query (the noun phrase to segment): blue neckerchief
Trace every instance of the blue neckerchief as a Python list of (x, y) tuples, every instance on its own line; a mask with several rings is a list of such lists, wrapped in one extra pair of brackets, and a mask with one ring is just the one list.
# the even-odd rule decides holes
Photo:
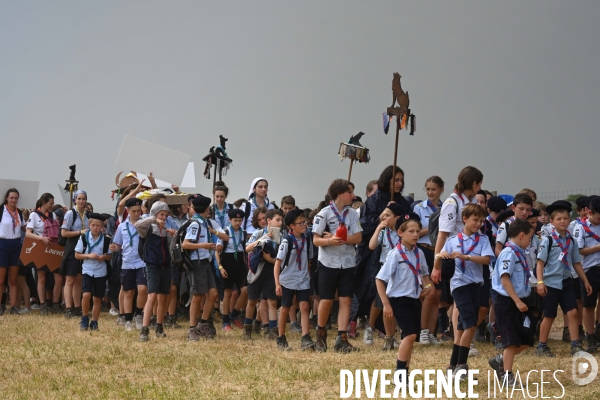
[(89, 230), (86, 234), (86, 240), (88, 245), (87, 248), (87, 253), (90, 254), (91, 254), (92, 249), (98, 245), (103, 238), (103, 236), (101, 232), (98, 239), (95, 243), (92, 243), (90, 239), (94, 239), (93, 238), (90, 233), (90, 231)]
[(129, 235), (130, 247), (133, 247), (133, 238), (138, 234), (137, 230), (134, 229), (134, 232), (136, 232), (132, 234), (129, 228), (130, 222), (126, 220), (125, 224), (128, 235)]
[(243, 232), (241, 228), (237, 231), (239, 231), (239, 241), (236, 241), (235, 232), (232, 227), (233, 226), (229, 225), (229, 231), (230, 231), (233, 242), (234, 248), (234, 257), (237, 261), (238, 247), (239, 245), (243, 239)]
[(222, 212), (218, 210), (218, 207), (215, 203), (214, 208), (215, 219), (216, 218), (218, 218), (218, 222), (220, 223), (221, 227), (225, 227), (225, 216), (226, 216), (229, 209), (227, 203), (225, 203), (225, 206)]

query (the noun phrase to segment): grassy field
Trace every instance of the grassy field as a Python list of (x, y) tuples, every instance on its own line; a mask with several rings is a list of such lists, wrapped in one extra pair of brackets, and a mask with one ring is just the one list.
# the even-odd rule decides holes
[[(116, 317), (102, 313), (99, 332), (78, 332), (78, 320), (55, 316), (43, 317), (35, 313), (27, 316), (0, 316), (0, 357), (3, 366), (0, 370), (0, 395), (2, 399), (145, 398), (152, 399), (175, 398), (228, 399), (334, 399), (340, 396), (340, 369), (395, 369), (396, 354), (380, 352), (382, 341), (377, 339), (373, 347), (366, 347), (361, 340), (353, 341), (362, 351), (344, 356), (330, 351), (324, 354), (308, 353), (299, 351), (299, 334), (288, 334), (288, 340), (295, 351), (283, 353), (277, 351), (275, 342), (260, 337), (246, 343), (240, 339), (241, 331), (237, 329), (226, 335), (219, 331), (216, 340), (187, 343), (185, 329), (167, 330), (167, 338), (158, 340), (152, 333), (150, 343), (139, 343), (137, 331), (126, 332), (115, 324)], [(515, 368), (525, 373), (533, 369), (565, 370), (557, 375), (565, 389), (565, 398), (592, 399), (600, 397), (600, 377), (585, 387), (575, 385), (571, 378), (571, 361), (568, 344), (552, 341), (549, 346), (560, 355), (554, 359), (541, 359), (534, 356), (531, 349), (516, 359)], [(411, 369), (445, 368), (452, 346), (424, 347), (416, 344)], [(487, 359), (496, 353), (491, 344), (478, 344), (479, 356), (469, 358), (470, 369), (480, 369), (477, 391), (481, 398), (487, 398)], [(544, 396), (561, 396), (562, 390), (549, 374), (544, 387)], [(531, 374), (539, 386), (539, 374)], [(333, 345), (333, 332), (329, 337), (329, 347)], [(535, 386), (530, 385), (531, 396), (535, 395)], [(514, 398), (520, 398), (520, 392), (515, 392)], [(552, 336), (558, 338), (558, 330)]]

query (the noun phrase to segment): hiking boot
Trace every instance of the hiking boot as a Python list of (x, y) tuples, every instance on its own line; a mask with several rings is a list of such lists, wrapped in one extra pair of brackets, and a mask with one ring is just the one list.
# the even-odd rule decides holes
[(271, 340), (275, 340), (279, 337), (278, 332), (278, 328), (276, 327), (274, 328), (269, 329), (267, 336), (268, 339)]
[(449, 372), (449, 378), (453, 379), (453, 372), (456, 367), (450, 364), (449, 363), (446, 367), (446, 374), (447, 376)]
[(495, 339), (495, 349), (499, 351), (500, 351), (504, 350), (504, 346), (502, 342), (501, 336), (498, 335)]
[(447, 330), (443, 332), (440, 338), (442, 342), (454, 341), (453, 335), (449, 330)]
[(99, 328), (98, 321), (93, 321), (93, 319), (90, 323), (90, 331), (98, 331)]
[(568, 329), (568, 327), (564, 327), (563, 329), (562, 336), (562, 342), (566, 342), (568, 343), (571, 341), (570, 336)]
[(71, 308), (65, 308), (64, 313), (64, 318), (68, 318), (69, 319), (73, 317), (73, 313)]
[(309, 320), (311, 329), (316, 329), (318, 324), (318, 317), (315, 315), (313, 315)]
[(161, 324), (157, 324), (155, 328), (155, 333), (157, 338), (162, 338), (166, 337), (166, 333), (164, 331), (163, 325)]
[(177, 321), (177, 316), (175, 315), (173, 315), (172, 322), (172, 329), (181, 329), (183, 328), (182, 325), (178, 324)]
[(478, 342), (485, 342), (487, 341), (486, 334), (486, 326), (485, 322), (483, 322), (477, 327), (475, 335), (475, 340)]
[(143, 317), (141, 314), (134, 316), (134, 321), (135, 329), (138, 330), (142, 330), (143, 326)]
[(302, 331), (302, 329), (300, 323), (296, 321), (295, 321), (291, 323), (290, 327), (290, 331), (294, 333), (301, 333)]
[(384, 345), (382, 349), (382, 351), (393, 351), (395, 347), (395, 340), (393, 336), (389, 337), (385, 337), (384, 340)]
[(133, 326), (132, 321), (126, 321), (124, 330), (128, 332), (133, 330)]
[(514, 389), (518, 390), (522, 389), (522, 386), (520, 382), (515, 380), (515, 378), (512, 372), (506, 372), (501, 376), (500, 380), (502, 385), (504, 385), (504, 381), (506, 378), (506, 387), (511, 390), (515, 390)]
[(75, 307), (72, 312), (73, 313), (73, 317), (78, 317), (82, 316), (82, 311), (81, 307)]
[(367, 345), (373, 345), (373, 328), (369, 326), (367, 326), (364, 331), (363, 336), (363, 342)]
[(578, 352), (580, 351), (584, 351), (584, 350), (580, 342), (579, 341), (576, 345), (572, 345), (571, 348), (570, 352), (571, 356), (572, 356)]
[(39, 310), (41, 315), (47, 315), (49, 314), (49, 310), (47, 305), (46, 304), (42, 304)]
[(150, 341), (149, 340), (149, 327), (142, 327), (139, 337), (139, 341), (144, 342)]
[(348, 337), (351, 339), (356, 339), (359, 335), (359, 333), (357, 331), (357, 323), (356, 321), (352, 321), (349, 323), (348, 330)]
[(253, 326), (252, 324), (244, 324), (243, 326), (243, 330), (242, 339), (246, 340), (250, 340), (252, 338)]
[(89, 327), (89, 317), (85, 316), (86, 317), (82, 316), (80, 323), (80, 331), (87, 331)]
[(0, 316), (4, 315), (6, 311), (6, 307), (3, 303), (1, 306), (0, 304)]
[(115, 308), (112, 308), (109, 310), (109, 314), (113, 316), (117, 316), (119, 315), (119, 311)]
[(173, 316), (169, 314), (168, 313), (165, 317), (163, 324), (164, 327), (167, 328), (172, 328), (173, 324)]
[(214, 325), (213, 321), (212, 319), (207, 322), (207, 323), (211, 333), (213, 337), (217, 335), (217, 331), (215, 326)]
[(154, 329), (156, 326), (156, 318), (158, 318), (154, 315), (152, 315), (150, 320), (149, 327), (149, 328)]
[(326, 352), (327, 350), (327, 330), (325, 329), (317, 329), (316, 334), (317, 335), (317, 339), (315, 349), (320, 352)]
[(208, 323), (199, 323), (197, 327), (197, 331), (198, 331), (200, 337), (203, 337), (207, 339), (214, 339), (211, 329)]
[(459, 364), (454, 368), (453, 372), (453, 376), (456, 376), (459, 372), (464, 370), (466, 373), (461, 375), (460, 380), (461, 381), (466, 381), (468, 378), (468, 364)]
[(222, 331), (226, 333), (234, 331), (233, 330), (233, 328), (232, 328), (230, 323), (223, 323), (222, 326)]
[(496, 356), (489, 359), (488, 363), (489, 365), (493, 370), (497, 371), (499, 378), (504, 372), (503, 355), (501, 354)]
[(285, 335), (278, 337), (276, 339), (277, 346), (280, 351), (291, 351), (292, 349), (289, 345), (288, 343)]
[(188, 333), (187, 340), (190, 341), (199, 341), (200, 336), (199, 336), (197, 328), (189, 328)]
[(62, 308), (61, 310), (60, 304), (53, 304), (50, 308), (49, 310), (51, 314), (61, 314), (62, 312)]
[(435, 345), (433, 346), (438, 346), (442, 344), (443, 343), (439, 341), (435, 335), (435, 334), (430, 333), (429, 336), (429, 340), (430, 344)]
[(261, 332), (261, 325), (259, 321), (254, 321), (251, 326), (252, 326), (252, 332), (258, 334), (262, 333)]
[(310, 350), (314, 350), (316, 344), (312, 339), (309, 334), (307, 334), (302, 336), (301, 341), (301, 350), (304, 351)]
[(590, 334), (592, 335), (587, 335), (587, 347), (586, 351), (589, 353), (596, 353), (600, 345), (597, 339), (596, 338), (595, 334)]
[(12, 307), (11, 306), (9, 315), (18, 315), (18, 309), (16, 307)]
[(347, 334), (343, 333), (340, 335), (338, 335), (334, 344), (334, 351), (342, 353), (348, 353), (356, 351), (360, 350), (359, 349), (351, 345), (348, 341), (348, 339)]
[(556, 354), (552, 353), (549, 347), (548, 346), (545, 346), (541, 347), (537, 347), (534, 353), (535, 355), (543, 357), (550, 357), (552, 358), (556, 356)]
[(424, 329), (420, 331), (419, 343), (422, 345), (427, 345), (431, 344), (429, 340), (429, 331), (428, 329)]
[(117, 326), (124, 326), (126, 322), (125, 316), (123, 315), (119, 315), (116, 321)]

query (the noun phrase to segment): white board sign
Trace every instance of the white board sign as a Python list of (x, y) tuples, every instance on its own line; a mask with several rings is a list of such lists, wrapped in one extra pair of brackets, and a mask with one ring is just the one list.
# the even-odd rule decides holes
[(125, 170), (132, 170), (146, 175), (152, 172), (154, 177), (165, 182), (180, 182), (182, 181), (191, 158), (191, 156), (139, 138), (129, 135), (125, 135), (119, 154), (116, 161), (115, 165)]
[(4, 201), (4, 197), (7, 191), (12, 188), (16, 188), (19, 192), (18, 208), (27, 208), (31, 209), (34, 208), (39, 197), (38, 195), (39, 187), (39, 181), (18, 180), (4, 179), (0, 179), (0, 196), (2, 196), (2, 202)]

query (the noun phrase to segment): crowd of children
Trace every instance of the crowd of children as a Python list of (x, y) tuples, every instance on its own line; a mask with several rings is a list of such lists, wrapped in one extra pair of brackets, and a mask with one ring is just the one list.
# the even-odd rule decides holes
[[(137, 198), (142, 184), (128, 188), (121, 194), (114, 216), (90, 212), (85, 190), (73, 193), (73, 208), (65, 212), (48, 192), (42, 195), (32, 213), (18, 209), (18, 189), (7, 191), (0, 215), (0, 292), (4, 294), (0, 314), (4, 313), (9, 300), (11, 314), (28, 312), (30, 291), (41, 314), (64, 312), (66, 318), (80, 317), (80, 330), (97, 330), (102, 304), (107, 294), (125, 331), (139, 330), (139, 341), (149, 341), (151, 327), (157, 338), (166, 337), (165, 328), (181, 328), (176, 319), (189, 319), (187, 340), (214, 339), (218, 331), (214, 324), (216, 317), (222, 321), (221, 332), (227, 335), (239, 328), (243, 339), (251, 339), (261, 332), (284, 352), (292, 349), (285, 332), (289, 321), (291, 332), (300, 333), (300, 350), (328, 351), (328, 331), (337, 325), (333, 351), (349, 353), (360, 349), (348, 340), (362, 335), (364, 345), (372, 346), (378, 333), (384, 340), (383, 350), (398, 349), (396, 368), (409, 370), (414, 342), (431, 346), (453, 341), (447, 370), (456, 375), (468, 370), (468, 356), (478, 355), (474, 342), (492, 341), (502, 353), (490, 359), (488, 364), (512, 384), (514, 356), (532, 346), (537, 357), (555, 357), (547, 342), (559, 305), (564, 315), (563, 340), (571, 342), (571, 355), (579, 351), (597, 352), (600, 339), (600, 315), (596, 305), (600, 291), (600, 196), (580, 197), (576, 202), (577, 219), (571, 220), (572, 204), (564, 199), (548, 205), (537, 202), (535, 191), (523, 188), (510, 203), (482, 189), (483, 173), (475, 167), (465, 167), (459, 174), (453, 192), (443, 202), (444, 181), (435, 175), (425, 181), (426, 200), (409, 202), (402, 195), (405, 172), (390, 165), (377, 180), (369, 182), (364, 202), (354, 192), (354, 184), (340, 178), (330, 184), (324, 201), (315, 209), (297, 209), (293, 196), (284, 196), (279, 209), (268, 199), (268, 181), (260, 176), (252, 181), (248, 198), (227, 204), (228, 188), (220, 181), (209, 195), (191, 194), (186, 205), (168, 206), (162, 193), (143, 201)], [(19, 263), (22, 235), (50, 244), (58, 242), (66, 247), (60, 270), (34, 269), (34, 275)], [(35, 277), (32, 291), (22, 278), (29, 274)]]

